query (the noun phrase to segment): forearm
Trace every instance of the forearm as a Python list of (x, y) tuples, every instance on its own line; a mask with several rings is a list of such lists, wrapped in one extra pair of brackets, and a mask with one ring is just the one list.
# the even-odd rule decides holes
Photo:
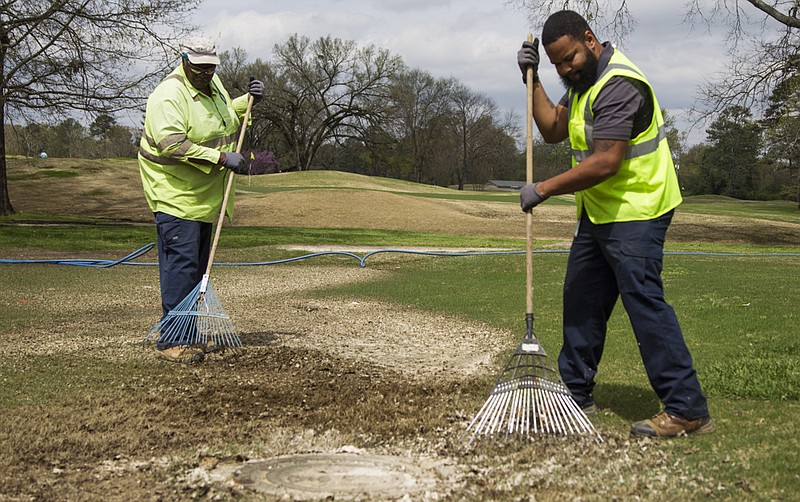
[(544, 197), (566, 194), (590, 188), (604, 181), (617, 173), (626, 152), (627, 142), (622, 141), (602, 140), (597, 142), (595, 153), (573, 168), (563, 173), (538, 183), (535, 188)]

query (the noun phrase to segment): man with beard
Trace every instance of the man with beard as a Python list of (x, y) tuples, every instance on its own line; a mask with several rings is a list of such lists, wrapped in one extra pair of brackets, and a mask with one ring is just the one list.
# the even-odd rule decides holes
[(543, 26), (542, 45), (568, 91), (557, 105), (552, 103), (538, 78), (539, 51), (538, 40), (524, 43), (517, 56), (524, 82), (528, 68), (532, 68), (534, 101), (533, 117), (544, 140), (551, 144), (569, 138), (572, 151), (572, 169), (551, 178), (524, 186), (521, 192), (521, 207), (526, 213), (551, 196), (575, 192), (578, 222), (569, 256), (563, 292), (563, 346), (558, 359), (560, 374), (579, 405), (589, 414), (598, 411), (593, 396), (596, 375), (605, 343), (607, 322), (617, 301), (621, 298), (639, 345), (641, 356), (650, 382), (664, 409), (652, 418), (634, 423), (630, 433), (635, 436), (668, 437), (712, 432), (715, 428), (674, 310), (665, 300), (661, 277), (664, 238), (675, 209), (682, 200), (666, 136), (663, 117), (656, 98), (647, 78), (629, 59), (609, 43), (600, 43), (584, 18), (573, 11), (559, 11), (550, 16)]

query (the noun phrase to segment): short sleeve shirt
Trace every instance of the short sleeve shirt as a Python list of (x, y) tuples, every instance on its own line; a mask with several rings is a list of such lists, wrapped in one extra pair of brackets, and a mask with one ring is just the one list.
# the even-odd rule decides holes
[[(641, 82), (636, 80), (618, 76), (610, 78), (598, 94), (594, 102), (592, 110), (594, 115), (593, 139), (620, 140), (627, 141), (637, 136), (647, 128), (652, 120), (654, 110), (653, 99), (649, 88)], [(614, 51), (613, 47), (610, 43), (606, 42), (598, 62), (597, 77), (599, 78), (605, 70)], [(567, 92), (558, 103), (568, 108), (570, 104)]]

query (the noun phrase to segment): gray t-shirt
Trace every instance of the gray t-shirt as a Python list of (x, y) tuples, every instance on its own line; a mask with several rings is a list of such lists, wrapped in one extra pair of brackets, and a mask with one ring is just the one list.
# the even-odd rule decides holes
[[(612, 77), (601, 89), (593, 104), (594, 121), (593, 140), (605, 139), (610, 140), (629, 140), (637, 136), (647, 128), (652, 120), (654, 111), (653, 98), (647, 85), (640, 81), (623, 77)], [(615, 48), (606, 41), (602, 54), (598, 60), (598, 78), (606, 68)], [(561, 99), (559, 104), (568, 108), (570, 104), (567, 93)]]

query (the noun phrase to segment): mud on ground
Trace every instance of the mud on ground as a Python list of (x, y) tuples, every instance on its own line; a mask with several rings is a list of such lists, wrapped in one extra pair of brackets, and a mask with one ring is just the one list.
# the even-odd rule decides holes
[[(4, 376), (4, 385), (16, 385), (19, 406), (12, 411), (0, 409), (0, 500), (274, 500), (282, 497), (255, 492), (226, 476), (249, 460), (304, 453), (384, 455), (412, 463), (429, 474), (434, 484), (399, 496), (364, 493), (357, 500), (529, 500), (563, 500), (565, 492), (574, 500), (657, 498), (678, 485), (695, 493), (713, 490), (713, 482), (682, 473), (683, 466), (666, 465), (666, 457), (648, 441), (630, 441), (625, 431), (603, 430), (603, 444), (590, 439), (538, 437), (534, 440), (496, 437), (468, 445), (462, 431), (484, 402), (516, 333), (502, 333), (477, 323), (371, 302), (313, 297), (316, 288), (381, 277), (382, 269), (307, 265), (270, 268), (257, 274), (241, 269), (219, 270), (213, 284), (235, 323), (246, 350), (243, 356), (214, 355), (197, 365), (163, 362), (139, 345), (158, 308), (157, 274), (137, 267), (112, 271), (108, 289), (77, 285), (69, 289), (52, 288), (41, 294), (25, 288), (0, 302), (30, 305), (42, 319), (4, 328), (0, 357), (15, 361), (15, 373)], [(55, 373), (62, 382), (42, 381)]]

